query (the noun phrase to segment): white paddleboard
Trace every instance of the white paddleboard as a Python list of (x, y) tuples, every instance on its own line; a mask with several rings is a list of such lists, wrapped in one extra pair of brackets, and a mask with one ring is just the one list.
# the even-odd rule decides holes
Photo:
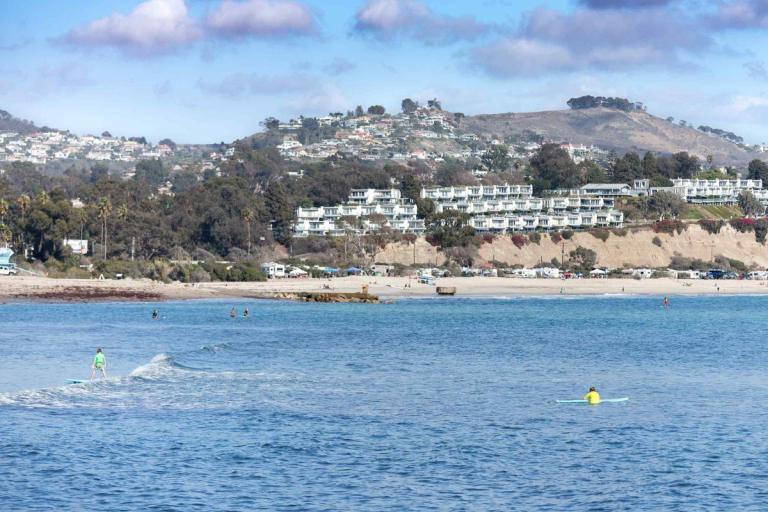
[[(571, 400), (557, 400), (556, 402), (560, 404), (586, 404), (589, 402), (584, 399), (573, 399)], [(599, 403), (614, 403), (625, 402), (630, 399), (627, 397), (621, 397), (623, 398), (602, 399)]]

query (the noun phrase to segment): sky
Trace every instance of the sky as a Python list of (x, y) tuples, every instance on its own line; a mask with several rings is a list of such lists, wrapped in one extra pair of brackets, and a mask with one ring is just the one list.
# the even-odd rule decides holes
[(179, 143), (228, 142), (261, 130), (260, 122), (270, 115), (284, 120), (380, 104), (396, 112), (403, 97), (422, 101), (438, 97), (445, 110), (473, 114), (563, 109), (568, 98), (587, 94), (624, 97), (644, 103), (652, 114), (733, 131), (752, 144), (768, 140), (768, 0), (473, 0), (76, 0), (3, 0), (0, 18), (0, 109), (36, 123), (83, 134), (110, 131), (113, 135), (144, 136), (153, 141), (168, 137)]

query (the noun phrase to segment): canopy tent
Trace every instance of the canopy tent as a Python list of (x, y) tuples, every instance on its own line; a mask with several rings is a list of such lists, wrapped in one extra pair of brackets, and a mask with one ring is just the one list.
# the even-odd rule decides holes
[(359, 268), (355, 267), (350, 267), (346, 269), (346, 274), (349, 275), (360, 275), (362, 272), (363, 271)]

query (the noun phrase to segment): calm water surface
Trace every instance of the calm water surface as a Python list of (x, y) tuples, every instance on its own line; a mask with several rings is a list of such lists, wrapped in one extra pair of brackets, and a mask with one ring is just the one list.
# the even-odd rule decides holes
[[(0, 509), (7, 511), (64, 510), (135, 511), (348, 510), (765, 510), (768, 506), (768, 360), (766, 334), (768, 297), (673, 298), (667, 312), (656, 297), (601, 298), (408, 300), (384, 306), (301, 304), (282, 302), (235, 303), (251, 310), (250, 318), (228, 318), (229, 302), (141, 304), (2, 305), (0, 315)], [(111, 378), (94, 384), (61, 386), (67, 378), (86, 378), (95, 346), (104, 346)], [(607, 397), (630, 396), (630, 402), (593, 407), (555, 405), (554, 399), (580, 397), (593, 384)], [(149, 320), (153, 307), (160, 307), (161, 320)]]

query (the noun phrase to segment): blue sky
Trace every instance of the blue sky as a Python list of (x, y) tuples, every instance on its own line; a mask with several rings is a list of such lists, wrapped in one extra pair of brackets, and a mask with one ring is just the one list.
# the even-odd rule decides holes
[(437, 96), (448, 110), (469, 114), (560, 109), (570, 97), (586, 94), (623, 96), (646, 104), (650, 113), (734, 131), (753, 144), (768, 140), (768, 56), (768, 0), (563, 0), (559, 1), (451, 0), (132, 0), (63, 2), (38, 0), (4, 0), (0, 25), (0, 109), (45, 125), (81, 133), (100, 133), (106, 129), (117, 135), (143, 135), (155, 140), (165, 137), (186, 143), (229, 141), (260, 130), (259, 122), (269, 115), (284, 119), (379, 104), (396, 111), (405, 96), (423, 101)]

